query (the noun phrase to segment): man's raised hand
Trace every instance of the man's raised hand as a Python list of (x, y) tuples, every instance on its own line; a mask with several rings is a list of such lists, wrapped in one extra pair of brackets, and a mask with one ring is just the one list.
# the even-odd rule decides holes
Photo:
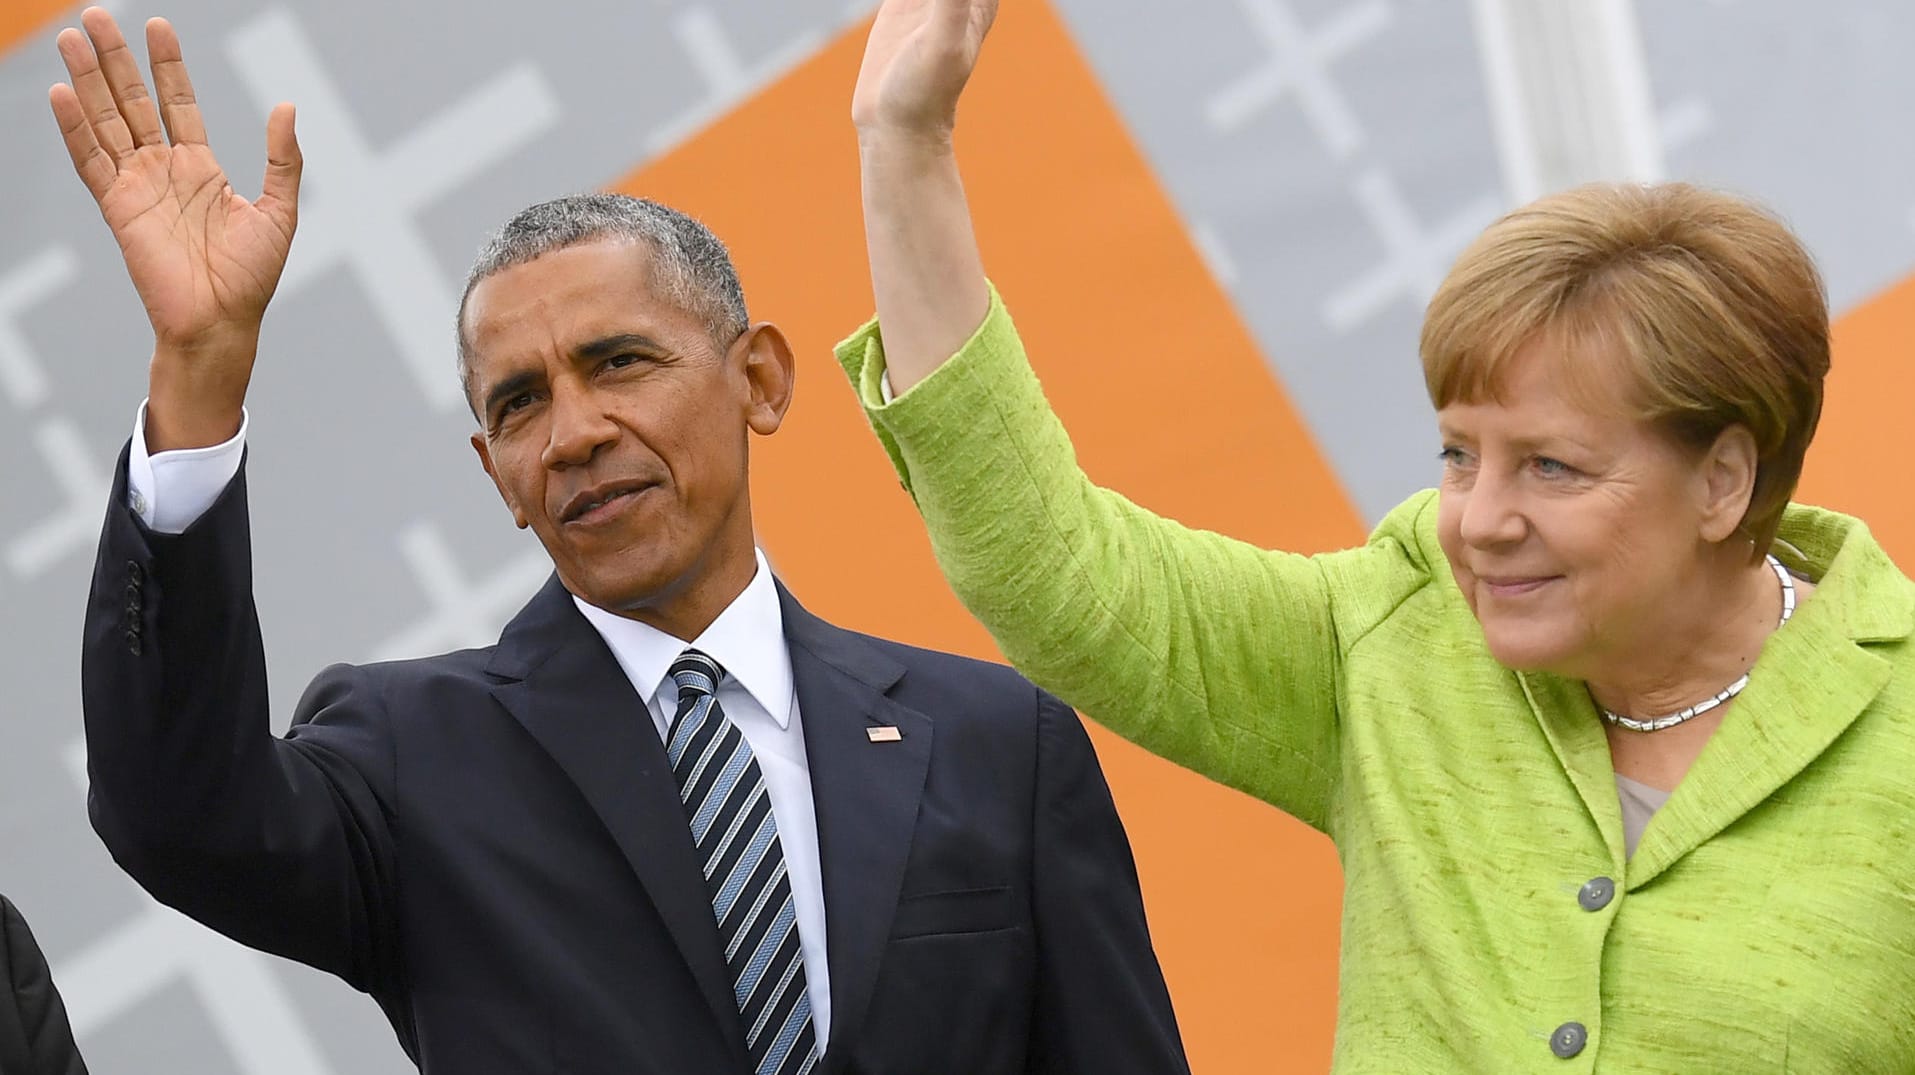
[(153, 19), (146, 26), (154, 89), (149, 90), (117, 23), (104, 9), (88, 8), (81, 17), (85, 32), (68, 28), (57, 40), (71, 82), (52, 86), (49, 101), (76, 171), (96, 202), (120, 249), (155, 332), (147, 442), (152, 450), (217, 443), (235, 432), (257, 344), (260, 323), (284, 268), (295, 229), (301, 164), (291, 105), (275, 107), (268, 122), (266, 171), (262, 196), (252, 202), (236, 194), (210, 148), (176, 33), (165, 20)]

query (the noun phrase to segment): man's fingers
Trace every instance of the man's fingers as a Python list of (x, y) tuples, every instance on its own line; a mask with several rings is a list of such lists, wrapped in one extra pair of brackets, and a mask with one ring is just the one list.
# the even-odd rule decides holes
[(117, 174), (116, 164), (101, 147), (79, 99), (71, 87), (63, 83), (52, 87), (49, 92), (49, 102), (76, 172), (97, 202), (103, 199)]
[(135, 146), (162, 145), (165, 141), (160, 119), (137, 62), (115, 20), (104, 9), (93, 7), (83, 11), (82, 19), (108, 86)]
[(56, 42), (69, 74), (69, 81), (99, 144), (115, 163), (131, 155), (134, 145), (131, 134), (121, 116), (119, 107), (100, 68), (97, 57), (85, 34), (70, 28), (61, 32)]
[(291, 104), (281, 103), (274, 108), (269, 118), (267, 133), (267, 160), (261, 197), (257, 204), (259, 208), (279, 221), (289, 235), (296, 227), (299, 191), (303, 166), (303, 156), (297, 142), (295, 127), (295, 109)]
[(154, 90), (160, 106), (160, 113), (173, 144), (206, 144), (206, 134), (203, 119), (183, 58), (177, 34), (165, 18), (153, 18), (146, 25), (148, 53), (154, 75)]

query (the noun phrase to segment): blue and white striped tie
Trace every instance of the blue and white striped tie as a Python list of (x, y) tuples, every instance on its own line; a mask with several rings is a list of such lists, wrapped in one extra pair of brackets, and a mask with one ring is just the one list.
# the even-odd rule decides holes
[(667, 750), (707, 883), (746, 1036), (746, 1044), (757, 1075), (806, 1075), (819, 1059), (787, 867), (763, 775), (747, 741), (720, 708), (715, 693), (725, 673), (714, 660), (695, 649), (687, 649), (669, 669), (680, 694)]

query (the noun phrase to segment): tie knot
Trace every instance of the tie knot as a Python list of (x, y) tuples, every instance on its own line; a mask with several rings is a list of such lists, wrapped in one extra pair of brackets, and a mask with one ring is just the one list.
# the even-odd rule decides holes
[(723, 670), (712, 658), (695, 649), (686, 649), (670, 667), (669, 674), (679, 688), (679, 699), (681, 703), (687, 699), (713, 695), (723, 677)]

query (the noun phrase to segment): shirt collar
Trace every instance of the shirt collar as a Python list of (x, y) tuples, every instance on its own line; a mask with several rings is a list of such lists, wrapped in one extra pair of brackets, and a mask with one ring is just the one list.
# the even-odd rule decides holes
[[(689, 645), (712, 657), (784, 729), (789, 727), (793, 687), (789, 653), (784, 637), (781, 607), (771, 571), (762, 550), (755, 550), (756, 572), (746, 587), (693, 642), (684, 642), (650, 625), (598, 608), (573, 595), (575, 605), (605, 641), (635, 689), (647, 700), (658, 696), (671, 665)], [(668, 707), (676, 698), (675, 690), (667, 696)]]

